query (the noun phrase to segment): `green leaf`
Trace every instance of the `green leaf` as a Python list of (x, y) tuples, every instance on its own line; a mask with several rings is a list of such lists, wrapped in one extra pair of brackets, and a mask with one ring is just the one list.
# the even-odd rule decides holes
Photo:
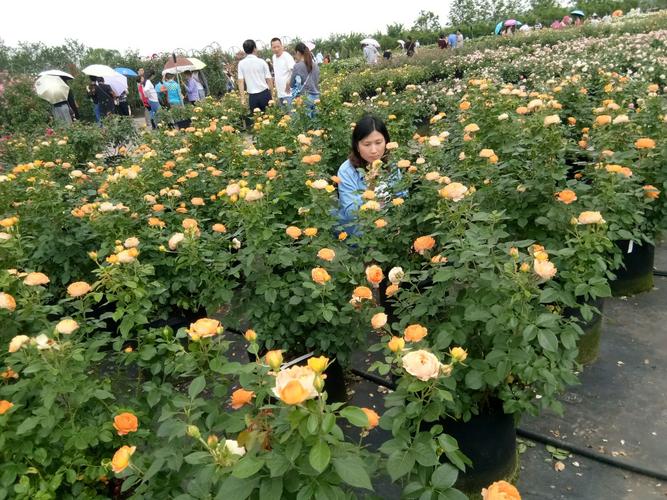
[(21, 435), (27, 433), (35, 428), (39, 421), (39, 417), (28, 417), (17, 427), (16, 432), (17, 435)]
[(347, 457), (334, 458), (333, 463), (334, 469), (344, 482), (354, 487), (372, 490), (372, 485), (365, 465), (361, 458), (354, 456), (349, 456)]
[(369, 426), (369, 421), (367, 416), (359, 407), (349, 406), (340, 411), (340, 415), (348, 420), (354, 426), (363, 428)]
[(263, 479), (260, 485), (259, 497), (263, 500), (279, 500), (282, 498), (283, 488), (283, 481), (282, 477), (275, 477), (273, 478), (267, 478)]
[(392, 481), (395, 481), (400, 478), (411, 472), (415, 464), (415, 457), (413, 453), (409, 451), (398, 451), (391, 454), (387, 460), (386, 467)]
[(230, 475), (222, 484), (216, 496), (216, 500), (244, 500), (249, 497), (259, 482), (259, 478), (241, 479)]
[(319, 440), (316, 444), (311, 450), (309, 454), (309, 463), (317, 472), (322, 473), (330, 463), (331, 453), (328, 445), (324, 440)]
[(454, 485), (457, 479), (458, 475), (458, 470), (450, 464), (444, 464), (435, 469), (430, 480), (435, 488), (442, 489), (446, 490)]
[(193, 380), (190, 384), (188, 392), (190, 399), (195, 399), (202, 391), (206, 387), (206, 382), (205, 377), (202, 375)]
[(235, 477), (241, 479), (249, 478), (261, 470), (264, 464), (264, 461), (254, 457), (246, 456), (239, 461), (234, 467), (232, 474)]
[(199, 464), (203, 464), (211, 461), (212, 458), (209, 452), (198, 451), (191, 453), (184, 458), (185, 462), (194, 465)]
[(540, 345), (544, 350), (552, 352), (556, 352), (558, 347), (558, 341), (554, 333), (548, 330), (540, 330), (538, 333), (538, 341)]
[(466, 374), (465, 378), (465, 382), (467, 387), (473, 390), (477, 390), (481, 388), (483, 384), (482, 373), (478, 371), (471, 370)]

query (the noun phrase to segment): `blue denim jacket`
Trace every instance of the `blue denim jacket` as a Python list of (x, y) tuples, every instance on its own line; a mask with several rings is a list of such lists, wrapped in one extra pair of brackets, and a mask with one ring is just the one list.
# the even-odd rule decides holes
[[(357, 228), (352, 223), (356, 220), (358, 211), (360, 207), (364, 202), (361, 195), (367, 188), (364, 178), (363, 173), (356, 169), (348, 159), (339, 168), (337, 175), (339, 179), (338, 190), (339, 205), (337, 216), (342, 229), (350, 234), (358, 234)], [(389, 178), (389, 189), (401, 178), (401, 172), (396, 168)]]

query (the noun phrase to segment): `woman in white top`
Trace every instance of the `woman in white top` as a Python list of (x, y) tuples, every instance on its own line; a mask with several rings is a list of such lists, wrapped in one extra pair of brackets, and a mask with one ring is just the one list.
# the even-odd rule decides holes
[(160, 108), (157, 92), (151, 80), (154, 75), (154, 71), (150, 70), (146, 76), (144, 86), (144, 94), (149, 102), (150, 110), (150, 117), (152, 128), (156, 130), (157, 126), (155, 120), (155, 114)]

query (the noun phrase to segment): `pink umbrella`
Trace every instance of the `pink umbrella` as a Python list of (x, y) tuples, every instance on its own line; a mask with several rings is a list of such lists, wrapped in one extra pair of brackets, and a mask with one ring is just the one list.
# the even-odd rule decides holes
[(551, 28), (554, 29), (561, 29), (563, 25), (562, 24), (559, 20), (555, 20), (551, 25)]
[(504, 26), (508, 27), (517, 25), (517, 21), (514, 19), (510, 19), (505, 21)]

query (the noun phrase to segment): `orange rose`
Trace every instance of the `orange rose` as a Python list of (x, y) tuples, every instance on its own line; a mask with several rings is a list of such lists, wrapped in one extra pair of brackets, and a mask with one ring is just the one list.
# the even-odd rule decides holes
[(426, 336), (428, 332), (427, 328), (424, 327), (418, 324), (412, 324), (405, 328), (404, 333), (404, 337), (406, 341), (413, 342), (417, 342), (421, 340)]
[(572, 203), (577, 200), (576, 193), (572, 190), (566, 189), (556, 193), (556, 196), (559, 201), (567, 205)]
[(364, 286), (359, 286), (354, 289), (353, 294), (353, 299), (356, 299), (358, 301), (365, 299), (370, 301), (373, 297), (372, 292), (368, 287)]
[(304, 235), (308, 237), (313, 237), (317, 235), (318, 233), (318, 229), (314, 227), (309, 227), (304, 229)]
[(499, 481), (493, 483), (487, 488), (482, 489), (482, 500), (521, 500), (520, 494), (516, 487), (505, 481)]
[(113, 472), (118, 473), (122, 472), (130, 465), (131, 457), (134, 453), (137, 447), (133, 446), (129, 446), (125, 445), (118, 449), (115, 453), (111, 461), (111, 465)]
[(347, 240), (348, 234), (344, 231), (343, 231), (339, 233), (338, 238), (340, 241), (344, 241), (346, 238)]
[(150, 217), (148, 221), (148, 225), (152, 227), (157, 227), (164, 228), (166, 224), (165, 223), (165, 222), (156, 217)]
[(74, 297), (79, 297), (84, 295), (91, 291), (92, 287), (87, 282), (82, 281), (76, 282), (70, 284), (67, 288), (67, 292), (69, 296)]
[(635, 143), (635, 147), (638, 149), (652, 149), (656, 147), (656, 144), (654, 140), (649, 138), (639, 138)]
[(297, 239), (302, 235), (302, 232), (298, 227), (294, 226), (290, 226), (286, 228), (286, 234), (292, 238), (296, 240)]
[(311, 273), (311, 277), (314, 282), (318, 284), (322, 285), (331, 280), (331, 276), (329, 274), (325, 269), (320, 267), (317, 267), (312, 269)]
[(369, 430), (375, 428), (379, 423), (379, 416), (374, 410), (367, 408), (362, 408), (360, 409), (364, 412), (368, 419), (369, 423), (368, 427), (367, 427)]
[(383, 270), (377, 265), (372, 265), (367, 267), (365, 272), (367, 280), (376, 288), (384, 278)]
[(471, 103), (467, 101), (464, 101), (459, 104), (459, 109), (463, 111), (469, 110), (471, 106)]
[(255, 395), (254, 391), (248, 391), (242, 388), (239, 388), (232, 393), (231, 400), (231, 407), (236, 410), (242, 407), (251, 402)]
[(319, 258), (326, 261), (330, 262), (334, 259), (336, 255), (334, 250), (327, 248), (323, 248), (318, 251), (317, 256)]
[(399, 285), (397, 284), (392, 284), (388, 286), (387, 286), (385, 294), (386, 294), (386, 297), (391, 297), (397, 293), (399, 289)]
[(212, 226), (212, 230), (215, 232), (221, 233), (225, 233), (227, 230), (224, 224), (218, 223), (217, 223)]
[(128, 412), (124, 412), (115, 416), (113, 425), (117, 432), (119, 436), (125, 435), (131, 432), (136, 432), (138, 428), (138, 421), (137, 417), (133, 414)]
[(383, 228), (387, 226), (387, 221), (381, 218), (374, 221), (374, 223), (375, 227), (381, 229), (379, 228)]
[(198, 223), (195, 219), (189, 218), (187, 218), (182, 221), (182, 227), (186, 230), (191, 230), (196, 231), (198, 228)]
[(601, 115), (597, 117), (596, 118), (595, 123), (597, 126), (601, 126), (606, 125), (610, 123), (612, 119), (610, 115)]
[(422, 256), (427, 250), (431, 250), (435, 245), (435, 239), (430, 236), (421, 236), (414, 241), (413, 246), (414, 250)]
[(0, 415), (2, 415), (9, 411), (9, 410), (15, 405), (9, 401), (5, 400), (0, 400)]
[[(651, 185), (646, 185), (644, 186), (643, 187), (644, 193), (647, 198), (656, 199), (659, 197), (660, 192), (658, 189)], [(1, 303), (0, 306), (1, 308)]]

